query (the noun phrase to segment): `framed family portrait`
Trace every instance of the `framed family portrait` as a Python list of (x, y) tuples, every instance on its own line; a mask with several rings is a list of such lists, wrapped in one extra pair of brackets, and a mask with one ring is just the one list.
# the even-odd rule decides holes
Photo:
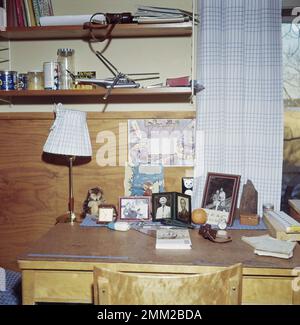
[(149, 220), (150, 216), (151, 201), (151, 197), (143, 196), (137, 197), (139, 196), (133, 196), (129, 197), (123, 197), (119, 198), (119, 219), (122, 220), (134, 221), (141, 220)]
[(234, 214), (236, 207), (239, 188), (240, 182), (240, 176), (236, 175), (216, 173), (208, 173), (207, 176), (204, 190), (202, 204), (202, 208), (210, 209), (217, 211), (227, 212), (228, 216), (226, 221), (227, 225), (231, 225), (233, 221)]
[(172, 192), (166, 192), (164, 193), (157, 193), (152, 195), (152, 205), (153, 221), (160, 221), (164, 219), (169, 219), (178, 220), (185, 223), (189, 224), (191, 221), (191, 196), (182, 193)]

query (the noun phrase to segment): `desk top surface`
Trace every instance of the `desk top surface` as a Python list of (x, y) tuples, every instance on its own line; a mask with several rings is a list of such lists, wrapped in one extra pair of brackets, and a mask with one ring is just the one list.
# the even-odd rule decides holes
[(25, 253), (19, 258), (19, 261), (80, 261), (91, 262), (149, 264), (180, 265), (213, 266), (228, 266), (237, 263), (243, 263), (244, 267), (257, 268), (269, 268), (292, 269), (300, 265), (300, 246), (296, 245), (293, 258), (287, 260), (272, 257), (258, 256), (254, 254), (254, 249), (250, 246), (241, 240), (241, 236), (256, 236), (266, 234), (266, 231), (231, 230), (229, 232), (232, 237), (233, 241), (228, 243), (215, 243), (204, 239), (199, 235), (197, 230), (190, 230), (190, 234), (192, 242), (192, 250), (161, 250), (155, 249), (155, 238), (141, 233), (134, 230), (130, 230), (126, 232), (113, 231), (103, 227), (98, 228), (82, 227), (78, 225), (63, 224), (59, 224), (54, 227), (46, 234), (26, 249)]

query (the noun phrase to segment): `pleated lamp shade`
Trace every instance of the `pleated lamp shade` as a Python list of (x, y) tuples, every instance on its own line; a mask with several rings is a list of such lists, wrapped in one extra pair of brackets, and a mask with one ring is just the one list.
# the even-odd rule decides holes
[(56, 118), (50, 130), (50, 132), (43, 149), (44, 152), (53, 154), (75, 156), (92, 156), (92, 151), (90, 138), (86, 118), (86, 112), (79, 111), (66, 109), (59, 105), (57, 106), (56, 113)]

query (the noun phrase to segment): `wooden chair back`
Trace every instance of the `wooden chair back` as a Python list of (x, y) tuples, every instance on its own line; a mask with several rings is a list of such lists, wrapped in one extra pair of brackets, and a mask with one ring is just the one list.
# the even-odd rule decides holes
[(197, 274), (165, 274), (129, 273), (99, 268), (94, 268), (94, 298), (95, 304), (104, 305), (190, 305), (213, 304), (241, 304), (242, 275), (242, 264), (237, 264), (221, 270), (209, 273)]

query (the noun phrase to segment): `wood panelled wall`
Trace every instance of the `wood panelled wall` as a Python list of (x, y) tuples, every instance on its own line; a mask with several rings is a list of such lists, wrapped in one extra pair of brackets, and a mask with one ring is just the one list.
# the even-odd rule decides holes
[[(66, 212), (68, 207), (68, 167), (45, 162), (42, 158), (42, 149), (53, 121), (53, 113), (0, 113), (0, 196), (1, 200), (0, 221), (0, 266), (17, 270), (17, 258), (22, 252), (25, 246), (36, 240), (55, 224), (56, 217)], [(119, 151), (119, 136), (122, 144), (126, 146), (127, 132), (124, 128), (119, 135), (119, 123), (127, 123), (127, 119), (164, 118), (194, 118), (194, 112), (139, 112), (119, 113), (88, 113), (88, 122), (93, 148), (93, 158), (89, 163), (74, 167), (74, 185), (75, 211), (82, 212), (82, 204), (86, 197), (87, 189), (97, 186), (103, 187), (105, 199), (107, 203), (117, 204), (119, 196), (124, 196), (124, 166), (100, 167), (96, 161), (96, 153), (103, 144), (96, 142), (98, 132), (106, 130), (114, 132), (117, 140), (117, 160)], [(165, 168), (165, 186), (167, 191), (181, 191), (181, 177), (185, 175), (187, 168)], [(125, 147), (120, 149), (126, 151)]]

